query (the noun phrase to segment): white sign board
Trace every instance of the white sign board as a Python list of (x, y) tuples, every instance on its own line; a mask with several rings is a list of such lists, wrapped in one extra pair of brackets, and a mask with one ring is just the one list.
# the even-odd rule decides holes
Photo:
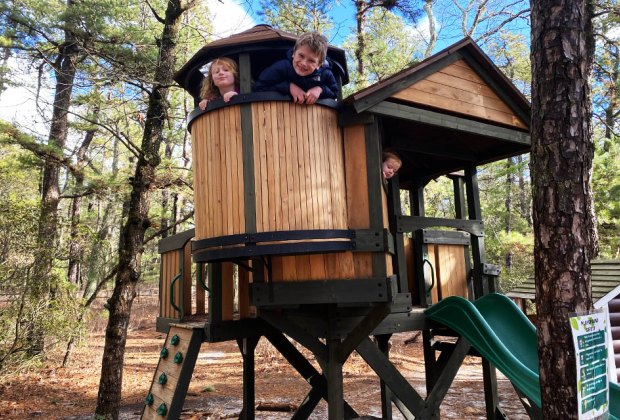
[(569, 317), (575, 351), (576, 363), (579, 419), (588, 419), (607, 418), (609, 405), (608, 362), (608, 315), (606, 310), (599, 310), (584, 314), (577, 314)]

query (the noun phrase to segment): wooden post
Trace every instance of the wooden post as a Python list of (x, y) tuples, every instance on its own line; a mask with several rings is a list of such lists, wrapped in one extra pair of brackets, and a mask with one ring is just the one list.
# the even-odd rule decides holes
[[(471, 239), (472, 243), (473, 271), (474, 292), (475, 298), (479, 298), (486, 292), (495, 292), (495, 285), (485, 285), (482, 270), (483, 264), (485, 261), (484, 238), (480, 236), (472, 234)], [(499, 408), (499, 400), (497, 386), (497, 380), (495, 368), (492, 364), (485, 359), (482, 359), (483, 375), (485, 394), (486, 411), (488, 419), (495, 419), (497, 413), (501, 412)], [(476, 170), (476, 166), (468, 166), (465, 171), (466, 175), (466, 183), (468, 202), (468, 212), (470, 220), (482, 220), (479, 199), (479, 193)]]
[(328, 399), (328, 420), (340, 420), (344, 419), (344, 402), (343, 381), (342, 370), (343, 364), (340, 358), (341, 348), (339, 339), (328, 338), (326, 341), (328, 354), (327, 367)]
[(237, 341), (243, 360), (243, 408), (239, 418), (246, 420), (253, 420), (255, 416), (255, 349), (261, 337), (251, 337), (239, 339)]
[[(392, 420), (392, 407), (391, 403), (392, 399), (392, 392), (382, 378), (380, 379), (381, 399), (381, 403), (382, 419)], [(391, 338), (391, 334), (381, 335), (375, 336), (379, 350), (389, 359), (389, 349), (390, 351), (389, 339)]]

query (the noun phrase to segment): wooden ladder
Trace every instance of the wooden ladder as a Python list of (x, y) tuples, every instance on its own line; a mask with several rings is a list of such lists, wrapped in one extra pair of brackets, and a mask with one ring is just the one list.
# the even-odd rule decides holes
[(204, 332), (204, 323), (189, 324), (171, 324), (163, 347), (160, 354), (160, 359), (147, 396), (141, 418), (146, 419), (179, 419), (186, 394), (192, 375), (203, 338)]

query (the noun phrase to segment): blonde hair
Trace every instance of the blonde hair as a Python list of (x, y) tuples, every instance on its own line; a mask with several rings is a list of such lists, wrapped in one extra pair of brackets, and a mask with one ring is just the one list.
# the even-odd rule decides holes
[(402, 165), (402, 160), (398, 154), (392, 150), (390, 149), (391, 150), (387, 150), (383, 151), (382, 156), (382, 160), (384, 161), (390, 158), (395, 160), (396, 161), (401, 165)]
[(325, 60), (327, 53), (328, 46), (328, 42), (326, 37), (317, 32), (307, 32), (302, 35), (298, 38), (294, 47), (295, 52), (299, 47), (304, 45), (308, 47), (310, 50), (319, 55), (319, 66), (321, 66)]
[(234, 77), (235, 85), (238, 85), (239, 75), (237, 63), (232, 59), (225, 57), (221, 57), (213, 60), (209, 67), (209, 71), (206, 77), (202, 79), (200, 94), (200, 98), (203, 99), (211, 100), (221, 96), (220, 92), (217, 86), (215, 86), (211, 69), (213, 65), (217, 64), (231, 71)]

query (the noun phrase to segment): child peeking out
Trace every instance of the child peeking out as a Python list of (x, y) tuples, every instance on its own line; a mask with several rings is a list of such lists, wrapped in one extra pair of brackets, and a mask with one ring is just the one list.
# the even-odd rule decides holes
[(316, 32), (308, 32), (299, 37), (293, 49), (287, 52), (287, 58), (276, 62), (262, 71), (254, 87), (254, 91), (274, 91), (285, 95), (290, 94), (295, 104), (313, 104), (319, 99), (336, 99), (338, 95), (338, 85), (329, 65), (326, 59), (328, 44), (327, 39), (322, 35)]
[(383, 152), (382, 174), (385, 180), (392, 178), (398, 171), (402, 165), (402, 161), (399, 155), (395, 152), (387, 150)]
[(201, 110), (205, 110), (210, 101), (221, 97), (225, 102), (229, 102), (231, 98), (239, 92), (238, 84), (239, 76), (237, 64), (234, 60), (226, 57), (221, 57), (213, 60), (209, 68), (208, 75), (202, 80), (200, 95), (201, 99), (199, 106)]

